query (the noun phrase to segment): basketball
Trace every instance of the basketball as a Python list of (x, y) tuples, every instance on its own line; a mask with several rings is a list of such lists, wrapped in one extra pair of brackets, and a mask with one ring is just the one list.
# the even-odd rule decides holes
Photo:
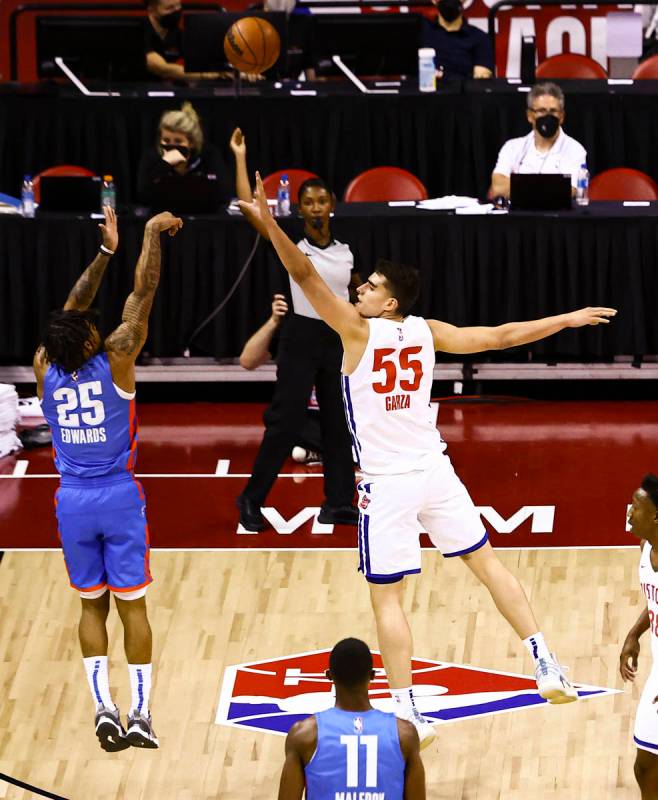
[(239, 71), (252, 74), (260, 74), (271, 68), (278, 58), (280, 51), (280, 38), (278, 32), (268, 21), (258, 17), (245, 17), (235, 22), (228, 31), (224, 39), (224, 52), (230, 63)]

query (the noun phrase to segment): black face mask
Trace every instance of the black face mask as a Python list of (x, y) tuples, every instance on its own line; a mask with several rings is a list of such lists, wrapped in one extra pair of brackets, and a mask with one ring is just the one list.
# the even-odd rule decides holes
[(559, 119), (551, 114), (549, 114), (536, 118), (535, 123), (536, 129), (543, 138), (551, 139), (556, 134), (560, 125)]
[(161, 143), (162, 150), (167, 152), (174, 150), (178, 150), (185, 159), (188, 159), (190, 155), (190, 148), (186, 146), (182, 145), (174, 144), (167, 144)]
[(462, 12), (462, 6), (460, 0), (440, 0), (438, 3), (438, 10), (444, 20), (449, 23), (453, 22), (459, 17)]
[(180, 21), (182, 16), (182, 11), (180, 10), (158, 17), (158, 21), (161, 26), (167, 30), (172, 30), (178, 27)]

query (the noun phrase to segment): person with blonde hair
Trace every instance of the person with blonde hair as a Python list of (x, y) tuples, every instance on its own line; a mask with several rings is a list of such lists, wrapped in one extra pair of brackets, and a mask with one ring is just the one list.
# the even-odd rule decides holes
[(141, 202), (153, 208), (158, 208), (158, 185), (163, 179), (173, 176), (198, 175), (217, 176), (217, 207), (229, 201), (233, 195), (233, 187), (222, 156), (218, 148), (205, 140), (200, 118), (190, 101), (185, 101), (180, 108), (165, 111), (160, 118), (155, 148), (149, 148), (141, 157), (138, 172), (138, 197)]

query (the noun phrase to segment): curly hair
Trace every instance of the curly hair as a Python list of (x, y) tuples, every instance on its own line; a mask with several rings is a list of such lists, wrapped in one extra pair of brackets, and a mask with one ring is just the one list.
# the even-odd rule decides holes
[(58, 310), (51, 313), (42, 339), (47, 361), (57, 366), (66, 372), (71, 373), (81, 368), (90, 356), (86, 346), (97, 327), (98, 313), (94, 310), (81, 311), (77, 310)]

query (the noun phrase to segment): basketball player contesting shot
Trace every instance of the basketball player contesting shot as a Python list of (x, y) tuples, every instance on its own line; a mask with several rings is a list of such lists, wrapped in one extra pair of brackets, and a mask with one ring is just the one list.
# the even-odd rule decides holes
[(634, 739), (637, 749), (634, 771), (641, 793), (642, 800), (658, 800), (658, 477), (649, 473), (643, 479), (640, 487), (634, 492), (628, 518), (631, 533), (640, 540), (639, 579), (642, 593), (646, 598), (646, 605), (625, 639), (620, 656), (620, 672), (624, 681), (634, 681), (637, 673), (638, 658), (640, 650), (640, 638), (644, 632), (649, 631), (653, 664), (638, 705), (634, 731)]
[(344, 350), (342, 369), (344, 406), (363, 474), (359, 487), (359, 568), (367, 579), (378, 632), (379, 644), (398, 715), (416, 724), (423, 748), (435, 738), (433, 728), (415, 707), (411, 671), (412, 635), (402, 607), (403, 577), (421, 571), (419, 531), (424, 529), (445, 557), (460, 556), (489, 591), (497, 607), (523, 641), (534, 661), (539, 694), (553, 704), (577, 700), (577, 693), (546, 644), (521, 584), (496, 557), (470, 496), (455, 473), (445, 452), (446, 446), (430, 417), (429, 406), (436, 350), (463, 354), (510, 347), (537, 341), (564, 329), (607, 323), (617, 312), (610, 308), (588, 308), (544, 319), (487, 327), (458, 328), (447, 323), (407, 315), (419, 293), (419, 278), (416, 269), (381, 260), (363, 285), (357, 289), (358, 301), (354, 307), (331, 292), (306, 256), (285, 235), (269, 212), (260, 176), (254, 201), (239, 203), (244, 214), (264, 225), (283, 265), (321, 317), (340, 335)]
[[(158, 748), (149, 708), (152, 667), (152, 636), (146, 609), (145, 592), (152, 579), (149, 569), (149, 540), (144, 491), (133, 472), (137, 453), (137, 421), (135, 413), (135, 361), (147, 337), (148, 319), (159, 280), (161, 264), (160, 234), (167, 229), (172, 237), (182, 226), (182, 221), (167, 212), (155, 216), (146, 223), (142, 250), (136, 266), (134, 287), (125, 304), (121, 324), (103, 342), (95, 323), (95, 315), (89, 311), (108, 263), (119, 242), (115, 212), (105, 206), (105, 223), (100, 225), (103, 241), (99, 252), (72, 289), (62, 310), (52, 313), (33, 363), (43, 414), (52, 431), (55, 464), (61, 477), (55, 500), (58, 528), (71, 586), (79, 591), (82, 605), (79, 632), (83, 660), (96, 712), (95, 729), (102, 748), (110, 753), (130, 746)], [(110, 605), (108, 590), (113, 594), (124, 629), (124, 643), (130, 677), (132, 701), (125, 730), (109, 690), (106, 622)]]
[(390, 800), (426, 800), (424, 768), (420, 757), (418, 735), (412, 724), (371, 707), (367, 688), (375, 676), (370, 650), (364, 642), (351, 637), (337, 643), (331, 651), (326, 677), (334, 682), (336, 695), (335, 707), (315, 714), (294, 724), (286, 738), (284, 767), (282, 771), (278, 800), (301, 800), (306, 788), (306, 800), (334, 800), (339, 797), (369, 797)]

